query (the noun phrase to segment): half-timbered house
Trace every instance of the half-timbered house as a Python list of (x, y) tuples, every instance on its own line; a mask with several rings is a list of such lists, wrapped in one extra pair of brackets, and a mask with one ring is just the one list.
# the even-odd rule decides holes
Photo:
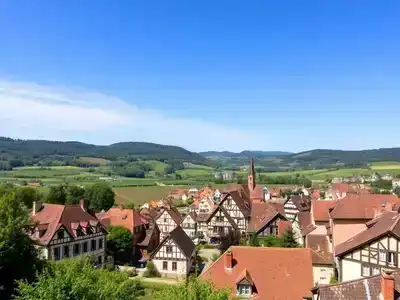
[(400, 215), (397, 211), (393, 212), (385, 211), (379, 216), (365, 224), (365, 230), (336, 246), (334, 251), (338, 260), (339, 270), (339, 277), (341, 281), (347, 281), (373, 275), (379, 274), (382, 268), (392, 270), (398, 269), (399, 265), (398, 263), (400, 256)]
[(288, 220), (293, 221), (298, 212), (310, 211), (311, 207), (311, 198), (310, 196), (298, 195), (292, 195), (284, 204), (284, 206), (285, 214), (288, 219)]
[(93, 213), (88, 210), (86, 201), (82, 201), (77, 205), (63, 205), (34, 202), (31, 218), (36, 224), (31, 233), (31, 237), (36, 244), (42, 258), (52, 260), (58, 260), (75, 256), (84, 255), (88, 255), (92, 257), (94, 261), (101, 265), (108, 262), (110, 258), (106, 254), (106, 237), (107, 232), (105, 228)]
[(181, 225), (182, 228), (189, 237), (193, 239), (194, 238), (196, 237), (197, 227), (196, 218), (197, 220), (197, 215), (195, 212), (191, 212), (183, 218)]
[(176, 278), (183, 278), (187, 276), (191, 270), (195, 261), (195, 246), (193, 242), (180, 226), (178, 226), (166, 236), (157, 248), (152, 252), (151, 258), (155, 266), (161, 275), (165, 277)]
[(170, 207), (165, 207), (161, 208), (158, 214), (155, 218), (155, 221), (160, 231), (160, 238), (162, 239), (171, 232), (178, 226), (180, 225), (181, 221), (181, 216), (180, 214), (175, 207), (169, 206)]
[(251, 209), (251, 216), (247, 232), (250, 234), (254, 233), (258, 236), (280, 235), (278, 223), (282, 221), (288, 221), (284, 215), (283, 206), (278, 204), (260, 203), (253, 203)]

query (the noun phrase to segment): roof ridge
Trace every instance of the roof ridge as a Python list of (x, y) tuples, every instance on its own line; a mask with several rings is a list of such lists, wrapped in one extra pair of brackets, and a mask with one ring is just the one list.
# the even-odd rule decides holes
[(398, 214), (395, 221), (393, 223), (390, 227), (390, 231), (392, 232), (397, 225), (400, 219), (400, 214)]

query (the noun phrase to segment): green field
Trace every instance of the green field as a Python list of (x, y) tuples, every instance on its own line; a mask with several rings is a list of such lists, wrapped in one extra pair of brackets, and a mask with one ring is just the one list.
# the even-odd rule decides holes
[(79, 157), (81, 158), (77, 159), (78, 162), (83, 163), (92, 164), (105, 165), (109, 164), (111, 161), (106, 159), (94, 157)]
[(154, 200), (158, 200), (168, 195), (170, 191), (175, 190), (179, 188), (178, 186), (152, 186), (150, 187), (115, 187), (114, 190), (116, 197), (116, 203), (120, 204), (121, 203), (127, 203), (132, 202), (137, 205), (141, 205), (147, 202)]

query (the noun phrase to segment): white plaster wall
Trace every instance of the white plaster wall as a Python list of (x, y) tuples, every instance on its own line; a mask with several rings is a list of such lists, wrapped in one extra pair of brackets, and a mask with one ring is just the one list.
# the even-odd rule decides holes
[(348, 281), (362, 278), (361, 273), (361, 263), (348, 260), (344, 259), (340, 262), (342, 263), (342, 268), (341, 272), (342, 276), (342, 281)]
[(168, 277), (183, 277), (187, 275), (188, 266), (186, 261), (176, 261), (177, 263), (177, 270), (175, 271), (172, 270), (172, 262), (174, 262), (170, 260), (166, 261), (168, 262), (168, 268), (167, 270), (163, 270), (163, 261), (165, 260), (153, 259), (153, 262), (155, 266), (161, 275), (161, 276)]
[(323, 284), (329, 284), (330, 279), (334, 274), (334, 270), (333, 266), (313, 265), (313, 273), (314, 283)]

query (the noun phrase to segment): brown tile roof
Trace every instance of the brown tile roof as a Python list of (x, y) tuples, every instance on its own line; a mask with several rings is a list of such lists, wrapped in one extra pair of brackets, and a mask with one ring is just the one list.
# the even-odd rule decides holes
[[(293, 195), (290, 197), (290, 201), (291, 199), (294, 205), (295, 205), (299, 212), (308, 211), (310, 211), (311, 207), (311, 198), (310, 196), (298, 195)], [(287, 201), (289, 201), (288, 199)]]
[(325, 235), (315, 235), (311, 234), (306, 236), (306, 244), (307, 248), (311, 248), (313, 251), (313, 257), (312, 255), (313, 264), (320, 264), (329, 265), (333, 264), (333, 255), (331, 251), (329, 249), (329, 244), (328, 237)]
[(199, 277), (204, 280), (210, 280), (217, 288), (224, 288), (228, 287), (232, 290), (232, 294), (236, 295), (238, 279), (244, 275), (251, 278), (254, 285), (255, 293), (252, 299), (262, 299), (287, 300), (302, 299), (302, 297), (311, 295), (310, 290), (313, 284), (311, 249), (292, 249), (280, 248), (258, 247), (232, 246), (230, 249), (232, 254), (233, 266), (231, 270), (225, 270), (226, 252), (218, 259)]
[(336, 183), (332, 184), (332, 188), (331, 186), (333, 192), (346, 193), (351, 190), (351, 186), (349, 184), (345, 183)]
[(297, 215), (298, 222), (300, 231), (301, 231), (302, 236), (305, 236), (312, 231), (317, 228), (312, 222), (312, 217), (310, 212), (299, 212)]
[(329, 209), (334, 207), (336, 205), (337, 201), (333, 200), (332, 201), (322, 200), (314, 200), (311, 202), (312, 214), (315, 222), (329, 222)]
[(137, 243), (138, 246), (143, 246), (147, 247), (148, 246), (151, 239), (156, 232), (159, 231), (159, 230), (155, 222), (151, 222), (148, 224), (148, 228), (146, 230), (146, 234), (143, 240)]
[(40, 230), (46, 230), (39, 238), (31, 237), (43, 245), (47, 245), (52, 239), (57, 230), (63, 226), (72, 238), (76, 237), (76, 230), (80, 225), (85, 233), (86, 226), (100, 226), (106, 233), (104, 226), (100, 223), (95, 214), (83, 209), (80, 204), (74, 205), (62, 205), (45, 203), (41, 205), (40, 210), (34, 214), (31, 214), (32, 220), (38, 224)]
[(258, 232), (266, 226), (273, 220), (277, 217), (279, 216), (282, 218), (286, 219), (284, 215), (283, 215), (278, 211), (274, 205), (271, 205), (267, 203), (263, 203), (259, 202), (261, 203), (253, 203), (251, 209), (251, 214), (250, 221), (248, 225), (248, 232)]
[(388, 207), (394, 204), (398, 205), (400, 201), (396, 195), (378, 194), (369, 194), (363, 195), (349, 194), (342, 199), (338, 200), (338, 202), (330, 213), (331, 219), (373, 219), (377, 213), (381, 210), (382, 204)]
[(159, 245), (152, 253), (152, 259), (154, 256), (158, 251), (168, 240), (172, 239), (175, 243), (177, 247), (179, 247), (182, 252), (186, 257), (186, 258), (190, 258), (195, 251), (196, 248), (194, 243), (193, 242), (180, 226), (179, 226), (169, 233)]
[(182, 218), (179, 212), (176, 208), (177, 207), (171, 206), (170, 208), (166, 207), (164, 207), (159, 210), (158, 211), (157, 215), (155, 216), (155, 220), (156, 220), (166, 211), (171, 217), (176, 224), (180, 224), (182, 220)]
[(110, 208), (101, 218), (100, 220), (105, 227), (112, 226), (121, 226), (129, 230), (133, 233), (134, 231), (134, 227), (144, 225), (144, 221), (138, 211), (133, 209)]
[(381, 215), (366, 224), (366, 229), (348, 240), (340, 244), (335, 247), (335, 256), (341, 256), (374, 240), (384, 235), (391, 234), (395, 236), (400, 240), (400, 214), (397, 212), (387, 212), (382, 213)]
[(250, 204), (247, 199), (242, 197), (239, 192), (235, 191), (231, 191), (233, 192), (230, 192), (221, 200), (220, 205), (223, 203), (226, 198), (230, 195), (235, 202), (239, 209), (245, 217), (246, 217), (250, 216), (251, 212), (251, 208)]
[[(373, 275), (375, 276), (365, 277), (361, 279), (330, 285), (322, 285), (313, 289), (314, 293), (319, 295), (318, 300), (379, 300), (383, 299), (382, 294), (382, 285), (383, 275)], [(400, 271), (393, 271), (392, 275), (394, 279), (394, 287), (393, 291), (389, 291), (389, 298), (384, 298), (389, 299), (400, 300)]]

